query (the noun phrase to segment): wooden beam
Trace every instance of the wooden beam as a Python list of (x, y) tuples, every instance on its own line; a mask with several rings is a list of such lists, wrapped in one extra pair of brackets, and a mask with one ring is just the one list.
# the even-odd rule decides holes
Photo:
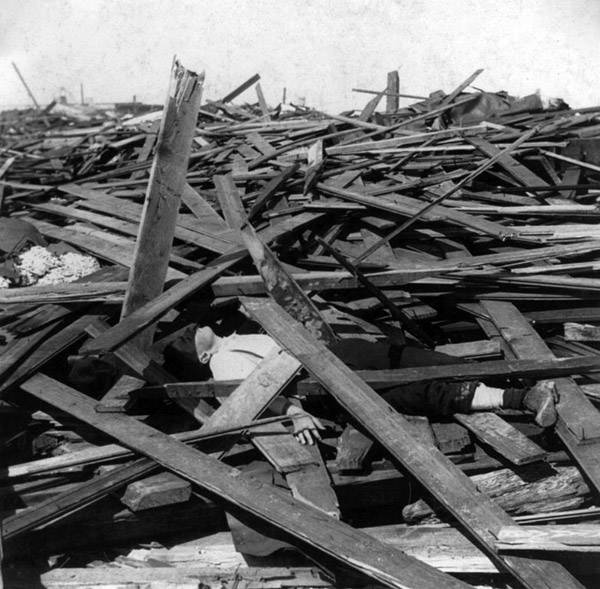
[[(42, 374), (38, 374), (22, 385), (25, 390), (39, 399), (50, 403), (116, 439), (197, 485), (217, 501), (242, 510), (283, 531), (302, 545), (307, 543), (312, 547), (382, 584), (400, 589), (412, 588), (416, 589), (463, 588), (467, 585), (378, 542), (369, 536), (294, 499), (274, 486), (260, 484), (254, 479), (130, 417), (119, 414), (106, 415), (95, 412), (93, 401), (74, 390)], [(568, 582), (563, 588), (571, 586)]]
[(476, 436), (478, 440), (488, 445), (515, 465), (521, 465), (544, 460), (548, 454), (539, 446), (513, 426), (505, 421), (499, 415), (489, 412), (476, 412), (469, 414), (454, 414), (454, 418)]
[(318, 379), (345, 409), (393, 456), (395, 460), (417, 478), (438, 501), (467, 529), (469, 533), (489, 556), (523, 585), (530, 588), (582, 587), (565, 569), (556, 563), (500, 556), (496, 550), (494, 532), (513, 521), (508, 515), (478, 490), (468, 478), (437, 450), (423, 444), (412, 435), (410, 424), (324, 346), (315, 341), (305, 329), (274, 303), (243, 299), (244, 307), (279, 343), (300, 360), (313, 376)]
[(596, 524), (577, 523), (572, 525), (566, 524), (535, 526), (508, 526), (499, 530), (497, 544), (499, 550), (508, 551), (546, 551), (561, 552), (600, 553), (600, 526)]
[[(200, 104), (204, 74), (198, 75), (186, 69), (175, 60), (172, 67), (169, 87), (157, 140), (156, 152), (152, 166), (130, 274), (128, 286), (122, 308), (123, 318), (162, 294), (183, 190), (186, 182), (187, 167)], [(138, 343), (143, 350), (151, 345), (153, 330), (149, 329), (138, 337)]]
[[(564, 378), (554, 380), (560, 400), (556, 407), (559, 417), (556, 427), (556, 432), (596, 490), (600, 492), (600, 441), (599, 436), (600, 414), (572, 379)], [(500, 333), (514, 354), (520, 358), (553, 358), (554, 356), (543, 340), (520, 313), (516, 307), (510, 303), (495, 301), (483, 301), (481, 304)]]
[(386, 101), (386, 113), (395, 113), (399, 107), (399, 74), (397, 70), (387, 73)]

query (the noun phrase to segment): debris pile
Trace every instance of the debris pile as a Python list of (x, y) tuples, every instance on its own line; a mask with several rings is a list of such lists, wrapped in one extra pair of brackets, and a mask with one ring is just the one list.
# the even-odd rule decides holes
[[(469, 90), (480, 69), (448, 94), (440, 90), (401, 109), (397, 72), (390, 73), (385, 91), (375, 91), (363, 109), (334, 115), (294, 104), (267, 106), (257, 74), (219, 101), (201, 101), (203, 78), (175, 63), (163, 111), (85, 121), (47, 110), (3, 115), (0, 121), (0, 281), (0, 414), (3, 574), (10, 586), (79, 587), (364, 587), (594, 587), (598, 578), (600, 402), (600, 279), (600, 107), (572, 109), (562, 101)], [(254, 103), (236, 104), (251, 88), (257, 93)]]

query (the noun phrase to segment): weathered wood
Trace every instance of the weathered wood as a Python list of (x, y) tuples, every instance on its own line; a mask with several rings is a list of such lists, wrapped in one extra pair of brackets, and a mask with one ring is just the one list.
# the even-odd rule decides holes
[(93, 404), (86, 397), (48, 377), (39, 374), (22, 385), (27, 392), (66, 411), (143, 453), (170, 470), (188, 479), (219, 501), (233, 505), (283, 530), (298, 541), (309, 543), (315, 548), (385, 585), (400, 588), (413, 587), (417, 589), (447, 587), (465, 587), (464, 583), (449, 577), (374, 540), (370, 537), (293, 499), (274, 487), (260, 484), (250, 477), (207, 456), (132, 418), (119, 414), (113, 414), (108, 418), (94, 411)]
[[(162, 384), (175, 380), (168, 371), (155, 361), (151, 357), (132, 342), (127, 342), (115, 350), (115, 355), (140, 377), (152, 384)], [(212, 407), (202, 399), (198, 400), (182, 397), (176, 401), (181, 407), (201, 422), (205, 421), (212, 412)], [(110, 329), (109, 325), (100, 320), (90, 321), (86, 328), (86, 332), (93, 337), (98, 337)], [(104, 405), (102, 400), (96, 408), (102, 412)]]
[[(560, 400), (556, 407), (559, 417), (556, 427), (556, 432), (585, 474), (596, 491), (600, 490), (600, 455), (598, 451), (600, 442), (597, 436), (600, 415), (581, 390), (570, 378), (554, 380)], [(552, 358), (553, 354), (540, 337), (512, 304), (486, 300), (482, 305), (513, 352), (520, 358)]]
[(124, 589), (175, 587), (179, 589), (218, 588), (263, 586), (273, 589), (285, 589), (292, 587), (307, 589), (316, 588), (333, 589), (334, 585), (323, 577), (316, 569), (300, 568), (252, 568), (236, 566), (228, 569), (191, 566), (185, 567), (175, 566), (151, 567), (107, 567), (55, 569), (42, 575), (41, 581), (45, 589), (113, 589), (117, 587)]
[(546, 452), (512, 425), (494, 413), (486, 412), (475, 412), (470, 414), (454, 413), (454, 418), (473, 433), (480, 441), (488, 445), (515, 465), (521, 465), (546, 459)]
[(240, 232), (241, 238), (247, 249), (262, 279), (269, 294), (283, 306), (312, 333), (319, 339), (328, 343), (333, 343), (336, 339), (335, 335), (312, 302), (281, 264), (271, 250), (260, 239), (251, 225), (247, 224), (247, 219), (242, 202), (233, 183), (232, 177), (228, 175), (223, 177), (215, 177), (215, 183), (218, 197), (227, 222), (231, 228)]
[[(572, 466), (551, 468), (545, 465), (537, 465), (531, 464), (514, 470), (508, 469), (495, 470), (484, 474), (477, 474), (470, 477), (478, 489), (511, 515), (532, 514), (579, 508), (590, 500), (590, 490), (577, 468)], [(407, 505), (403, 510), (403, 516), (406, 522), (413, 524), (430, 517), (436, 512), (424, 500), (420, 499), (414, 503)], [(495, 536), (503, 526), (494, 531)]]
[(600, 552), (600, 525), (579, 523), (571, 525), (566, 524), (543, 526), (508, 526), (499, 530), (497, 543), (498, 549), (505, 551), (537, 550), (565, 552), (596, 553)]
[(566, 341), (600, 341), (600, 327), (595, 325), (583, 324), (568, 322), (564, 324), (564, 336)]
[(191, 496), (191, 484), (187, 481), (169, 472), (164, 472), (129, 484), (123, 495), (120, 499), (123, 504), (134, 512), (179, 503), (183, 503), (189, 500)]
[[(553, 358), (554, 356), (542, 339), (515, 307), (510, 303), (494, 301), (483, 301), (482, 305), (513, 351), (521, 358)], [(579, 389), (571, 379), (560, 379), (555, 381), (560, 400), (556, 407), (562, 425), (572, 433), (580, 443), (586, 441), (591, 441), (600, 436), (600, 414)]]
[[(106, 393), (104, 394), (96, 408), (97, 411), (112, 412), (125, 412), (127, 407), (131, 400), (130, 393), (144, 386), (145, 381), (129, 375), (122, 375)], [(99, 329), (98, 333), (102, 332)]]
[(399, 107), (399, 74), (397, 70), (387, 73), (386, 101), (386, 113), (393, 113), (397, 111)]
[[(548, 184), (525, 166), (521, 164), (510, 155), (504, 155), (498, 159), (498, 163), (515, 179), (524, 186), (534, 185), (535, 186), (544, 186)], [(498, 154), (501, 150), (493, 144), (486, 141), (480, 137), (473, 136), (466, 139), (487, 157), (492, 157)]]
[(239, 253), (238, 255), (226, 259), (222, 257), (217, 259), (213, 264), (209, 264), (207, 268), (194, 274), (165, 291), (154, 299), (130, 314), (111, 329), (85, 344), (81, 349), (81, 353), (90, 354), (97, 354), (112, 351), (131, 339), (145, 328), (158, 320), (174, 306), (200, 289), (209, 284), (229, 268), (239, 261), (243, 254)]
[(372, 436), (388, 450), (395, 460), (415, 476), (428, 490), (464, 526), (491, 558), (527, 587), (549, 587), (547, 580), (552, 578), (551, 585), (561, 589), (567, 586), (580, 587), (579, 583), (562, 567), (554, 563), (501, 557), (495, 549), (493, 532), (511, 521), (510, 517), (477, 489), (473, 483), (436, 449), (423, 444), (412, 435), (409, 423), (397, 413), (333, 354), (313, 339), (307, 331), (275, 304), (269, 302), (261, 303), (246, 298), (243, 305), (262, 326), (309, 370), (350, 414), (367, 429)]
[[(183, 67), (176, 60), (172, 67), (168, 93), (164, 108), (157, 140), (156, 154), (153, 162), (130, 273), (128, 286), (122, 308), (122, 317), (125, 317), (162, 293), (167, 273), (168, 262), (173, 240), (182, 192), (185, 185), (188, 161), (202, 93), (204, 74), (199, 76)], [(138, 345), (143, 349), (149, 348), (154, 331), (150, 328), (137, 336)]]
[(502, 357), (502, 351), (498, 342), (490, 340), (480, 340), (476, 341), (460, 343), (446, 344), (436, 346), (434, 351), (444, 353), (450, 356), (454, 356), (467, 359), (497, 359)]

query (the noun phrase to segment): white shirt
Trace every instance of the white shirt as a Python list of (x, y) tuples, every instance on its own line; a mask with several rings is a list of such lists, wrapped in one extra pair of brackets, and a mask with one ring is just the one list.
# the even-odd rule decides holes
[(210, 359), (209, 364), (214, 380), (243, 380), (250, 374), (261, 360), (272, 351), (280, 348), (270, 336), (262, 334), (239, 335), (235, 333), (230, 336), (220, 338), (216, 348)]

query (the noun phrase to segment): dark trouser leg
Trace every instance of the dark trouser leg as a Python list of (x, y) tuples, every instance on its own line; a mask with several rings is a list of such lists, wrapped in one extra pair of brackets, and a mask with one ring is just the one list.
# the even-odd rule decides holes
[[(398, 412), (408, 414), (434, 416), (447, 416), (456, 412), (469, 411), (477, 382), (470, 381), (462, 383), (447, 383), (441, 382), (419, 383), (398, 387), (386, 391), (382, 395)], [(394, 367), (403, 368), (462, 363), (464, 360), (438, 352), (411, 346), (405, 346), (401, 348), (393, 348), (390, 353), (390, 361)]]

